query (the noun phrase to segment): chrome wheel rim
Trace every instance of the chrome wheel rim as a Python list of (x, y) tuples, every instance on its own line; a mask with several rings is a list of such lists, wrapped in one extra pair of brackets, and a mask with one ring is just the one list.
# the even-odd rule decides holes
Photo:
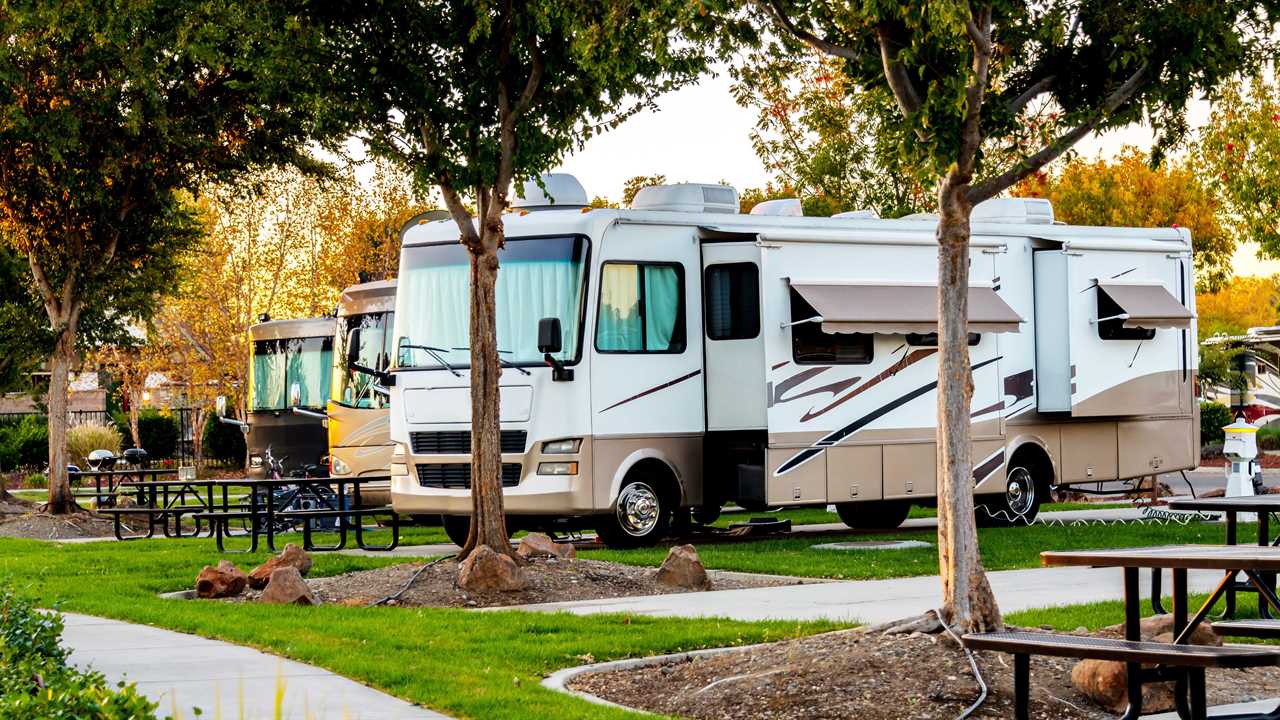
[(1009, 473), (1006, 492), (1006, 502), (1010, 510), (1017, 516), (1024, 516), (1035, 507), (1035, 486), (1029, 471), (1022, 467), (1016, 467)]
[(659, 522), (661, 510), (659, 498), (653, 488), (642, 482), (635, 482), (624, 488), (618, 498), (616, 514), (621, 530), (634, 537), (643, 537), (654, 531)]

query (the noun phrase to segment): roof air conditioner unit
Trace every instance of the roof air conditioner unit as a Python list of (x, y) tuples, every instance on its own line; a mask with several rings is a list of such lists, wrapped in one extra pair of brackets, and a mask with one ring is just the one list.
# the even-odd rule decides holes
[(840, 212), (831, 216), (832, 218), (853, 219), (880, 219), (878, 211), (871, 209), (859, 209), (859, 210)]
[(798, 198), (784, 198), (763, 201), (757, 204), (749, 211), (749, 215), (766, 216), (775, 216), (798, 217), (803, 216), (803, 210), (801, 202)]
[(581, 184), (573, 175), (565, 173), (548, 173), (540, 176), (545, 190), (533, 179), (525, 180), (522, 190), (510, 203), (510, 207), (526, 210), (578, 209), (589, 206), (587, 193)]
[(737, 214), (739, 210), (737, 190), (730, 186), (715, 184), (681, 183), (679, 184), (651, 186), (643, 188), (636, 194), (631, 204), (631, 209), (638, 210), (702, 213), (718, 213)]
[(1020, 198), (996, 198), (982, 202), (972, 208), (971, 221), (1019, 224), (1054, 224), (1053, 208), (1049, 200), (1041, 198)]

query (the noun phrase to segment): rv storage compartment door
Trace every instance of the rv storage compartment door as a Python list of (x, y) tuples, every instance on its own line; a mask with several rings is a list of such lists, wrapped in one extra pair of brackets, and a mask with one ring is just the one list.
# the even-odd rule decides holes
[(1036, 369), (1036, 399), (1040, 412), (1070, 412), (1073, 417), (1098, 417), (1144, 415), (1178, 415), (1191, 413), (1190, 329), (1193, 318), (1185, 260), (1164, 252), (1038, 250), (1034, 254)]

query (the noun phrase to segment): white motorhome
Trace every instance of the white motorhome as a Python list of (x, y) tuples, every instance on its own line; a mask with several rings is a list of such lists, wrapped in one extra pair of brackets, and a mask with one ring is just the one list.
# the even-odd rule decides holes
[[(688, 184), (644, 189), (629, 210), (589, 209), (582, 188), (569, 176), (550, 176), (546, 194), (531, 183), (507, 220), (497, 290), (498, 344), (502, 352), (501, 415), (505, 508), (518, 526), (593, 526), (610, 545), (654, 542), (675, 523), (712, 520), (726, 502), (750, 508), (836, 505), (842, 519), (854, 527), (897, 527), (913, 504), (932, 504), (936, 494), (936, 218), (824, 217), (739, 214), (732, 187)], [(984, 506), (1031, 519), (1053, 485), (1138, 477), (1195, 466), (1198, 431), (1193, 389), (1197, 363), (1190, 236), (1185, 229), (1074, 227), (1054, 223), (1050, 203), (1036, 199), (999, 199), (973, 210), (969, 311), (975, 492)], [(420, 225), (404, 235), (394, 329), (392, 499), (399, 513), (443, 513), (449, 534), (465, 536), (471, 505), (469, 494), (468, 257), (450, 220)]]
[(1241, 416), (1251, 423), (1261, 426), (1270, 425), (1280, 421), (1280, 327), (1252, 327), (1244, 335), (1232, 336), (1219, 335), (1204, 340), (1205, 345), (1222, 347), (1234, 351), (1231, 361), (1233, 370), (1242, 375), (1243, 388), (1204, 384), (1201, 388), (1204, 399), (1221, 403), (1228, 406), (1236, 416)]

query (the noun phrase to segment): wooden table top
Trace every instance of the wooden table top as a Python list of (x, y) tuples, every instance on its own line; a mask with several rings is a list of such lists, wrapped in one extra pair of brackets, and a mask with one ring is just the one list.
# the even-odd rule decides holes
[(1280, 547), (1248, 545), (1170, 545), (1166, 546), (1041, 552), (1041, 559), (1044, 566), (1068, 566), (1197, 569), (1226, 571), (1247, 569), (1267, 571), (1280, 571)]
[(1280, 495), (1266, 495), (1202, 498), (1186, 498), (1172, 499), (1168, 501), (1168, 508), (1175, 510), (1253, 512), (1251, 511), (1272, 512), (1280, 511)]

